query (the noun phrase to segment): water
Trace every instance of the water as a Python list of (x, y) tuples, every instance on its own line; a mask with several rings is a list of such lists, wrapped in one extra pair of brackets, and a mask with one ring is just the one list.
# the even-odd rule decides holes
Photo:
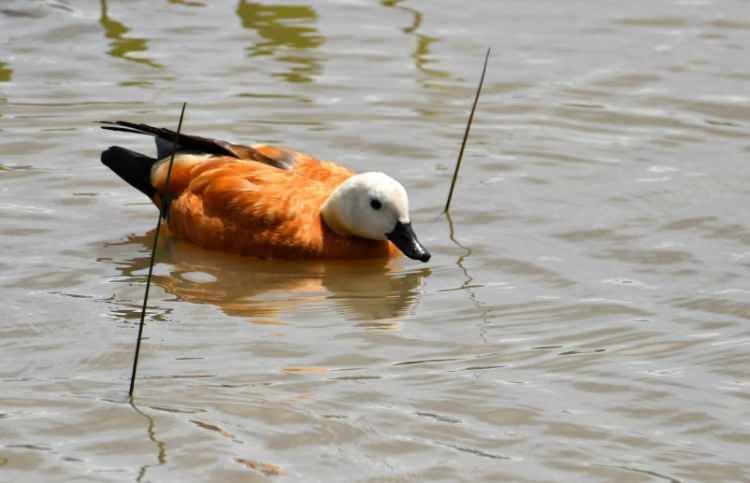
[[(250, 2), (5, 0), (0, 7), (0, 286), (4, 308), (0, 331), (0, 480), (153, 481), (750, 481), (750, 283), (750, 231), (747, 220), (750, 138), (750, 28), (746, 1), (564, 2), (333, 1), (255, 4)], [(400, 179), (410, 192), (415, 228), (434, 257), (427, 266), (404, 259), (391, 265), (264, 262), (217, 255), (165, 236), (160, 246), (134, 407), (126, 399), (129, 373), (156, 210), (98, 162), (99, 151), (113, 143), (150, 151), (150, 140), (100, 131), (95, 120), (122, 119), (175, 127), (181, 101), (189, 101), (185, 131), (239, 141), (283, 144), (360, 169), (381, 169)], [(488, 45), (493, 54), (449, 221), (440, 214), (483, 56)]]

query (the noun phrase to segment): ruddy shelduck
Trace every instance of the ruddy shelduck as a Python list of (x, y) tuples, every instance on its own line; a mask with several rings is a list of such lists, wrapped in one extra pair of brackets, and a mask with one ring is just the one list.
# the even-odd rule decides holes
[[(202, 137), (180, 134), (176, 150), (174, 146), (175, 133), (168, 129), (122, 121), (102, 123), (104, 129), (155, 136), (158, 157), (154, 158), (117, 146), (111, 147), (101, 154), (102, 162), (128, 183), (148, 196), (164, 212), (171, 232), (205, 248), (265, 258), (365, 259), (394, 257), (400, 251), (410, 258), (427, 262), (431, 255), (419, 242), (410, 222), (407, 192), (399, 182), (380, 172), (355, 173), (349, 169), (291, 150), (259, 144), (245, 146)], [(176, 154), (167, 186), (168, 167), (173, 150)]]

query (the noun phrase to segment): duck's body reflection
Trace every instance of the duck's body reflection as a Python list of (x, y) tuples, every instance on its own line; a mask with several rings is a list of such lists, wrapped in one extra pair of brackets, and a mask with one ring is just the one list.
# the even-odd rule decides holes
[[(170, 265), (170, 274), (153, 277), (152, 282), (179, 299), (193, 303), (212, 304), (220, 308), (226, 315), (246, 318), (252, 322), (283, 324), (282, 317), (292, 312), (325, 310), (335, 312), (366, 327), (394, 328), (397, 321), (409, 314), (418, 301), (422, 280), (431, 271), (426, 268), (402, 272), (398, 261), (359, 261), (333, 262), (261, 260), (208, 251), (162, 233), (160, 245), (157, 252), (157, 263)], [(114, 260), (123, 274), (140, 280), (149, 263), (147, 255), (134, 258)], [(144, 236), (129, 236), (124, 245), (137, 244), (147, 250), (151, 247), (154, 235), (152, 231)]]

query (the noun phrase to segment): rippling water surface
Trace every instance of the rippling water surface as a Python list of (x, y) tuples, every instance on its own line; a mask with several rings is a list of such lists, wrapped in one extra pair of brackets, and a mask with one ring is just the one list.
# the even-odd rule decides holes
[[(665, 481), (750, 482), (750, 221), (750, 20), (746, 1), (472, 1), (348, 0), (307, 2), (6, 0), (0, 4), (0, 327), (0, 480), (5, 481)], [(94, 121), (117, 118), (175, 127), (181, 101), (190, 102), (184, 131), (241, 141), (284, 144), (361, 170), (380, 169), (400, 179), (410, 192), (415, 227), (434, 257), (426, 266), (406, 259), (385, 267), (366, 263), (286, 263), (241, 259), (207, 252), (166, 236), (160, 245), (134, 406), (126, 398), (128, 379), (156, 214), (153, 207), (99, 163), (99, 151), (113, 143), (150, 151), (150, 140), (100, 131)], [(450, 220), (440, 214), (483, 55), (489, 45), (493, 54)]]

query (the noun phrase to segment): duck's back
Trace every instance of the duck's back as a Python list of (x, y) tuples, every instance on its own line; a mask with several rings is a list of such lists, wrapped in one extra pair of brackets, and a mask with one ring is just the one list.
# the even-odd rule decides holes
[[(255, 256), (288, 258), (315, 257), (320, 252), (323, 227), (319, 215), (320, 207), (326, 200), (329, 187), (322, 183), (310, 180), (293, 172), (271, 167), (261, 163), (222, 157), (204, 160), (188, 167), (178, 157), (174, 167), (175, 183), (170, 182), (169, 191), (174, 198), (169, 209), (169, 227), (176, 234), (206, 248)], [(165, 193), (164, 176), (157, 176), (154, 184), (160, 193)]]

